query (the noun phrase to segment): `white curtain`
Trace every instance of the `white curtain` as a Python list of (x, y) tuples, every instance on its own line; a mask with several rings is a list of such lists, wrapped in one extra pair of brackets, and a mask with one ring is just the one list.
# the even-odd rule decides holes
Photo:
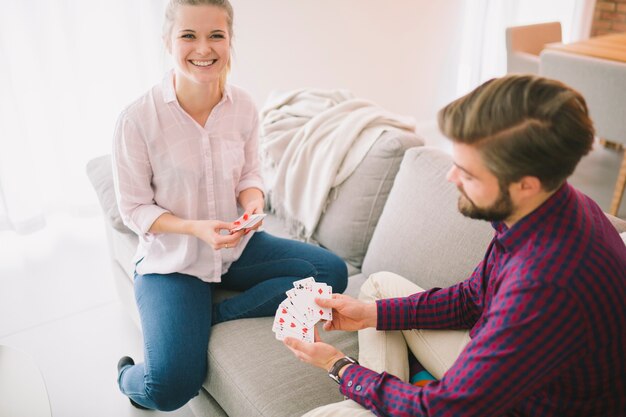
[(10, 229), (25, 233), (43, 227), (46, 214), (62, 211), (77, 214), (96, 210), (94, 194), (85, 174), (85, 164), (90, 158), (110, 152), (112, 133), (117, 116), (123, 107), (160, 80), (167, 64), (167, 57), (161, 42), (161, 26), (165, 0), (109, 0), (105, 2), (86, 0), (24, 0), (3, 3), (0, 15), (0, 229)]
[(465, 0), (464, 5), (465, 22), (462, 29), (460, 62), (457, 83), (457, 91), (460, 96), (488, 79), (504, 75), (506, 71), (505, 27), (553, 21), (561, 21), (564, 42), (569, 42), (588, 37), (595, 0)]
[[(50, 213), (91, 214), (98, 210), (95, 195), (85, 174), (85, 164), (93, 157), (110, 152), (112, 134), (117, 116), (123, 108), (157, 82), (171, 63), (161, 43), (161, 28), (166, 0), (23, 0), (3, 2), (0, 17), (0, 231), (8, 229), (26, 233), (41, 227)], [(455, 64), (441, 70), (449, 72), (450, 90), (463, 93), (487, 78), (505, 74), (504, 27), (511, 25), (559, 19), (563, 25), (565, 41), (571, 40), (576, 30), (580, 31), (582, 11), (589, 13), (591, 0), (459, 0), (466, 23), (455, 29), (461, 42), (460, 58), (454, 57)], [(234, 1), (236, 8), (246, 7), (246, 3), (259, 0)], [(280, 71), (280, 62), (268, 63)], [(336, 33), (339, 39), (350, 34)], [(266, 49), (272, 45), (258, 45)]]

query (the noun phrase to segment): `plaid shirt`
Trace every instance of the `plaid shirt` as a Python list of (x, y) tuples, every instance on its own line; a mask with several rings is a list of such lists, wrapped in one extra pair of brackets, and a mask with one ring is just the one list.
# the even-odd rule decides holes
[(348, 367), (342, 377), (341, 392), (378, 415), (409, 416), (583, 416), (622, 417), (626, 415), (626, 246), (596, 203), (566, 183), (539, 208), (508, 229), (503, 223), (494, 223), (495, 235), (484, 258), (469, 279), (446, 289), (436, 288), (404, 298), (377, 301), (379, 330), (428, 329), (470, 329), (471, 341), (441, 381), (435, 381), (422, 388), (405, 383), (387, 373), (379, 374), (358, 365)]

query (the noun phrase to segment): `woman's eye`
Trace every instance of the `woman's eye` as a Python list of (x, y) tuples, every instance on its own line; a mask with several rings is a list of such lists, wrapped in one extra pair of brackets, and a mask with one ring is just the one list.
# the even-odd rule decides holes
[(193, 39), (196, 37), (192, 34), (184, 34), (180, 37), (182, 38), (187, 39)]
[(217, 39), (224, 39), (224, 35), (222, 34), (214, 34), (210, 36), (212, 37), (210, 38)]

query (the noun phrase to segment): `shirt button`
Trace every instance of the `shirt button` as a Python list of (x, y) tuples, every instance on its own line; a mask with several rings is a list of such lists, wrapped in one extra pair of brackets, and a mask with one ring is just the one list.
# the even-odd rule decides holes
[(350, 387), (354, 384), (353, 383), (352, 381), (348, 381), (347, 386)]
[(362, 387), (360, 386), (362, 385), (357, 385), (355, 388), (357, 392), (360, 391)]

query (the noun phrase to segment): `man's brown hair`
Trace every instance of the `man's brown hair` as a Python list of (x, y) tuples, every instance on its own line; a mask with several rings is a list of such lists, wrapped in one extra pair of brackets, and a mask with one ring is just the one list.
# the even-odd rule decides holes
[(452, 102), (439, 111), (438, 120), (440, 131), (453, 141), (475, 146), (481, 155), (486, 166), (499, 180), (501, 187), (520, 180), (524, 176), (538, 177), (546, 191), (551, 191), (559, 187), (573, 172), (580, 159), (591, 150), (594, 137), (594, 129), (584, 98), (576, 91), (558, 81), (530, 75), (510, 75), (486, 82), (468, 94)]

